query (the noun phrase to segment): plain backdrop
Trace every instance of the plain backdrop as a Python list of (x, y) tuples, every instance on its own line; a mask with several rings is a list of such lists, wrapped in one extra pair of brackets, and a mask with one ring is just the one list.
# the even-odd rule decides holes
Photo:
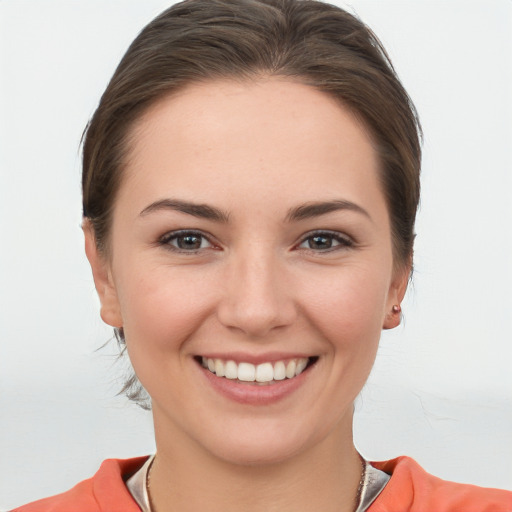
[[(380, 36), (420, 113), (425, 134), (422, 203), (418, 221), (414, 283), (404, 303), (405, 324), (383, 336), (376, 366), (356, 405), (355, 434), (358, 448), (369, 459), (385, 459), (404, 454), (415, 457), (427, 470), (447, 479), (512, 489), (512, 292), (512, 2), (508, 0), (457, 1), (399, 0), (355, 1), (338, 3), (357, 13)], [(111, 330), (102, 324), (92, 280), (82, 247), (79, 142), (84, 127), (123, 52), (140, 29), (171, 2), (160, 0), (0, 0), (0, 510), (66, 489), (94, 473), (102, 459), (147, 454), (154, 450), (151, 416), (117, 395), (125, 369), (115, 362), (115, 342), (98, 351), (111, 337)]]

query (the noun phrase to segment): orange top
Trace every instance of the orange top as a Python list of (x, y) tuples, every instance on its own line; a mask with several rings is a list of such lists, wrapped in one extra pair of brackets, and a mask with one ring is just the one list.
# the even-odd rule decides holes
[[(389, 461), (372, 463), (375, 467), (392, 475), (390, 480), (380, 495), (370, 507), (367, 512), (512, 512), (512, 492), (444, 481), (427, 473), (413, 460), (407, 457), (401, 457)], [(124, 484), (124, 480), (139, 469), (145, 461), (145, 457), (123, 460), (110, 459), (103, 462), (99, 470), (93, 477), (78, 484), (67, 492), (14, 509), (13, 512), (141, 512)]]
[(423, 470), (414, 460), (408, 457), (399, 457), (393, 460), (382, 462), (371, 462), (374, 467), (392, 475), (387, 485), (368, 510), (368, 512), (512, 512), (512, 492), (502, 490), (478, 487), (473, 485), (462, 484), (446, 481), (431, 475)]

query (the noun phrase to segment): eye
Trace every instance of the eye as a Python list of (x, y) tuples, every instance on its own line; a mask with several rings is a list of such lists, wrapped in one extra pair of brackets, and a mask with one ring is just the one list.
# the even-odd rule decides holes
[(166, 234), (160, 238), (159, 243), (168, 247), (173, 250), (176, 250), (180, 252), (196, 252), (202, 249), (211, 248), (214, 246), (205, 235), (200, 232), (194, 231), (181, 230), (179, 231), (171, 232)]
[(308, 234), (298, 246), (298, 248), (315, 251), (324, 252), (353, 246), (353, 241), (346, 236), (336, 232), (329, 232), (324, 231)]

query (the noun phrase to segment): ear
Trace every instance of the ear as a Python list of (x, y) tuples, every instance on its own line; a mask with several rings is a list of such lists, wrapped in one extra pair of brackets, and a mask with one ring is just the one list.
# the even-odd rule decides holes
[(401, 265), (400, 268), (395, 269), (393, 279), (388, 294), (388, 299), (386, 303), (386, 309), (383, 324), (383, 329), (392, 329), (401, 324), (401, 309), (395, 310), (394, 306), (400, 306), (405, 294), (410, 277), (412, 268), (412, 264)]
[(107, 257), (98, 250), (92, 224), (88, 219), (85, 219), (82, 224), (85, 240), (85, 252), (91, 266), (94, 281), (101, 305), (100, 314), (103, 321), (107, 324), (113, 327), (122, 327), (123, 323), (117, 294), (110, 267), (110, 263)]

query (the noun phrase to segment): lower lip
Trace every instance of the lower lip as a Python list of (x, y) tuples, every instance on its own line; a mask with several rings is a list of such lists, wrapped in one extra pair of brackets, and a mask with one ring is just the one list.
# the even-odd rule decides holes
[(299, 375), (293, 378), (280, 381), (275, 381), (270, 384), (261, 385), (250, 383), (242, 383), (237, 380), (233, 380), (222, 377), (218, 377), (210, 371), (199, 365), (199, 368), (211, 386), (219, 393), (229, 399), (239, 403), (253, 405), (268, 405), (278, 402), (296, 391), (304, 383), (313, 367), (309, 367)]

